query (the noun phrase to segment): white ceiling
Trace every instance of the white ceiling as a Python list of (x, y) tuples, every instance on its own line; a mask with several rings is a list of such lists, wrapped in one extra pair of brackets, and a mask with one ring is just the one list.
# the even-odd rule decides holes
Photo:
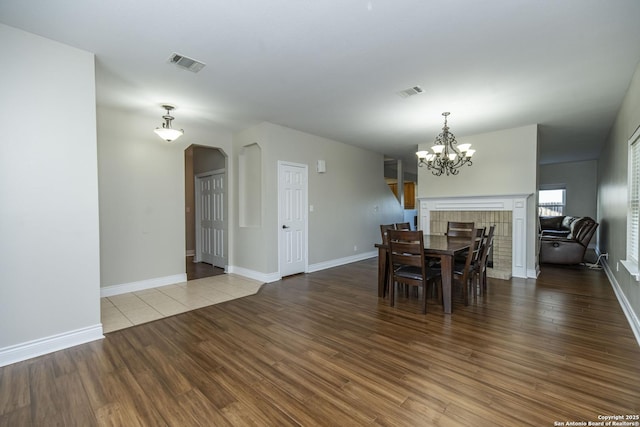
[[(538, 123), (541, 130), (540, 163), (596, 159), (611, 126), (640, 57), (640, 0), (236, 0), (0, 0), (0, 22), (96, 53), (98, 103), (154, 116), (160, 125), (161, 103), (177, 104), (174, 125), (188, 132), (189, 124), (208, 124), (236, 130), (267, 121), (381, 152), (391, 157), (404, 158), (414, 166), (416, 144), (431, 142), (442, 127), (442, 111), (450, 111), (449, 126), (457, 137)], [(199, 74), (181, 70), (166, 61), (174, 51), (208, 64)], [(404, 100), (396, 93), (419, 84), (425, 93)]]

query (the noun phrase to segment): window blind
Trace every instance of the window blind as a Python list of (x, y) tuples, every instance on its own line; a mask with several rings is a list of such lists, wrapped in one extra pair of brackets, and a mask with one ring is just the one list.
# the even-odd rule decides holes
[(631, 143), (629, 156), (630, 160), (629, 169), (629, 197), (627, 233), (627, 260), (633, 261), (637, 264), (639, 259), (640, 237), (640, 138), (637, 138)]

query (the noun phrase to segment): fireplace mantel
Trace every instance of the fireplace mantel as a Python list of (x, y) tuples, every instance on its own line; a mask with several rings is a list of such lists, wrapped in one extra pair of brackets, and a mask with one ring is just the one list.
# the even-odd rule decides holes
[(528, 199), (533, 194), (509, 194), (511, 195), (478, 196), (419, 198), (419, 226), (426, 234), (430, 234), (431, 211), (479, 211), (483, 212), (500, 211), (512, 211), (512, 262), (510, 276), (516, 277), (527, 278), (527, 245)]

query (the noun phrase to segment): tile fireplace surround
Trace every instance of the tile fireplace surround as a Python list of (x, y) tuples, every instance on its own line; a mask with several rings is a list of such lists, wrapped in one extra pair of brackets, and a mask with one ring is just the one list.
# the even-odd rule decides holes
[(508, 279), (512, 277), (527, 278), (526, 252), (527, 248), (527, 199), (530, 195), (502, 195), (500, 196), (463, 197), (426, 198), (419, 198), (420, 211), (419, 216), (421, 229), (427, 234), (445, 234), (448, 221), (458, 221), (473, 222), (479, 227), (487, 227), (496, 224), (493, 255), (493, 268), (488, 268), (487, 276), (502, 279)]

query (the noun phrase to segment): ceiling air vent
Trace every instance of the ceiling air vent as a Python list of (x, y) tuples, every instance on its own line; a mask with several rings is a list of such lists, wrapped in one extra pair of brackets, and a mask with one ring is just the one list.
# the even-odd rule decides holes
[(191, 58), (181, 55), (177, 53), (173, 53), (169, 58), (168, 62), (175, 64), (177, 67), (185, 69), (195, 73), (199, 72), (206, 64), (203, 63)]
[(406, 98), (417, 95), (423, 93), (423, 89), (419, 86), (414, 86), (412, 87), (404, 90), (397, 93), (400, 97), (405, 98)]

